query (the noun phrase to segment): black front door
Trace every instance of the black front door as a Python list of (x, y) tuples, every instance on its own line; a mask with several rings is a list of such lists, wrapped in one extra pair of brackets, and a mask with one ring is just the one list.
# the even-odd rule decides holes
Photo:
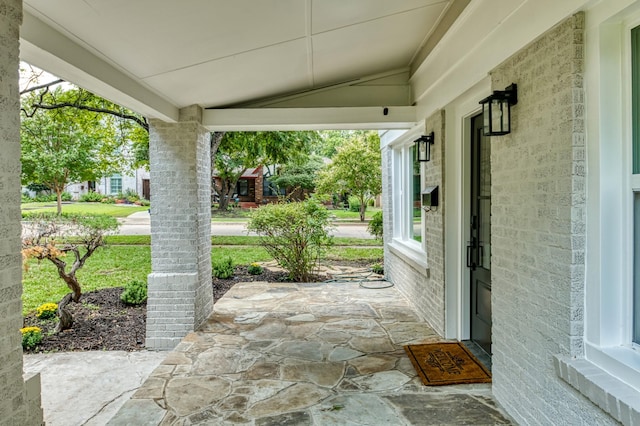
[(470, 270), (470, 298), (471, 339), (486, 352), (491, 355), (491, 244), (491, 171), (490, 158), (491, 152), (490, 139), (482, 135), (482, 114), (472, 118), (471, 127), (471, 172), (470, 187), (471, 191), (470, 210), (470, 236), (467, 248), (467, 265)]

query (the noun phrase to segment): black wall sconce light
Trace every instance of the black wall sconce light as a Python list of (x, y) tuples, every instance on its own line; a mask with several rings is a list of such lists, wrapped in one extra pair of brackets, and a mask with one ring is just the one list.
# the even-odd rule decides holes
[(419, 162), (426, 162), (430, 161), (430, 148), (432, 144), (434, 144), (435, 139), (434, 136), (434, 132), (429, 133), (429, 134), (421, 136), (413, 142), (416, 144), (417, 150), (417, 158)]
[(483, 110), (483, 134), (486, 136), (496, 136), (509, 134), (511, 131), (511, 120), (510, 107), (517, 104), (517, 85), (513, 83), (501, 91), (495, 91), (489, 96), (479, 102), (482, 106)]

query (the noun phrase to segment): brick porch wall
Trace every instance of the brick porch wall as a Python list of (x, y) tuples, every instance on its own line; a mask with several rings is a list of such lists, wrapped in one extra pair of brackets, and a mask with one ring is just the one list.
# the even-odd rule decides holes
[(583, 51), (584, 15), (578, 14), (555, 27), (495, 69), (492, 75), (493, 90), (501, 90), (512, 82), (518, 83), (518, 104), (512, 108), (513, 134), (492, 138), (492, 275), (494, 396), (517, 421), (524, 424), (614, 424), (613, 420), (555, 375), (553, 355), (582, 356), (584, 287), (585, 177)]
[(0, 0), (0, 258), (0, 425), (38, 425), (42, 423), (43, 415), (40, 403), (40, 375), (30, 376), (25, 383), (23, 376), (23, 358), (20, 329), (22, 325), (22, 305), (21, 301), (22, 287), (21, 233), (20, 192), (20, 129), (18, 76), (19, 62), (19, 27), (22, 21), (22, 0)]

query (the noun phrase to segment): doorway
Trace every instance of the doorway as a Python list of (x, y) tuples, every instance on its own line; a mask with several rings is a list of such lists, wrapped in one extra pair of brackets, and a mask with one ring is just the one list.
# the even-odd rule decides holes
[(483, 135), (483, 115), (479, 114), (471, 118), (470, 163), (470, 199), (469, 206), (470, 228), (466, 257), (470, 280), (470, 339), (490, 356), (492, 352), (491, 345), (492, 340), (491, 329), (492, 324), (491, 297), (491, 147), (489, 138)]

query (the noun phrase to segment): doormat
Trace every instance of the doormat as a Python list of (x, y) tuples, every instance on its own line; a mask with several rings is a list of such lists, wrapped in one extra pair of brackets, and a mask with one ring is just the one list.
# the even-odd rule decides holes
[(458, 342), (442, 342), (436, 343), (404, 346), (405, 350), (424, 385), (431, 386), (477, 383), (491, 383), (491, 374), (475, 357), (465, 346)]

